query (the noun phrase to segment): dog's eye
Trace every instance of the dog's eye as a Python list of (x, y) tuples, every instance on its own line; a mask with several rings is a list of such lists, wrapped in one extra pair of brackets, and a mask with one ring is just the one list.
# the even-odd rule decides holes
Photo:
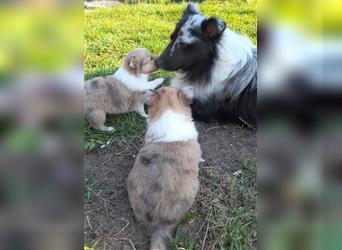
[(150, 58), (151, 62), (153, 59), (152, 55)]
[(178, 48), (183, 49), (187, 48), (188, 46), (188, 44), (183, 42), (179, 42), (178, 44)]

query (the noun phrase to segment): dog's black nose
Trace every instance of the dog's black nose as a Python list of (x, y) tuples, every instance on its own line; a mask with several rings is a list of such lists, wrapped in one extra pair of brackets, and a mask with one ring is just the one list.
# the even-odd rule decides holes
[(155, 60), (155, 65), (159, 68), (161, 64), (161, 58), (160, 57)]

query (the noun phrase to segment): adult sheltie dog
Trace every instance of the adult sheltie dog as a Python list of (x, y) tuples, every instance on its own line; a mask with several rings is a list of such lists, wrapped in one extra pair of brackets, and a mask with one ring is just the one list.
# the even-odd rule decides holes
[(194, 87), (194, 98), (191, 106), (194, 118), (198, 120), (208, 121), (235, 122), (241, 122), (256, 125), (257, 79), (257, 49), (248, 38), (238, 34), (229, 29), (224, 21), (216, 17), (207, 17), (202, 14), (196, 5), (190, 3), (185, 10), (181, 19), (177, 24), (172, 34), (170, 42), (160, 57), (156, 60), (156, 64), (161, 68), (168, 71), (177, 71), (177, 75), (171, 82), (171, 86), (180, 89), (185, 86), (190, 85)]

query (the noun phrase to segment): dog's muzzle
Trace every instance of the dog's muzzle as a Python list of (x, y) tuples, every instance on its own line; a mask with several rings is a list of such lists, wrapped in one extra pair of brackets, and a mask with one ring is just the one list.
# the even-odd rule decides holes
[(155, 60), (155, 64), (159, 69), (162, 64), (162, 60), (160, 57)]

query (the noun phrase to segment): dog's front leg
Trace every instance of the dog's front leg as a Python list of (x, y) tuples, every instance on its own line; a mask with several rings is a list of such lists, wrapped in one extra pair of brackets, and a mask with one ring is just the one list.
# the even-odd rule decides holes
[(149, 82), (148, 83), (148, 89), (154, 89), (158, 87), (158, 86), (162, 84), (165, 79), (163, 78), (158, 78)]
[(149, 117), (148, 116), (145, 111), (144, 108), (144, 104), (139, 104), (141, 105), (137, 105), (135, 108), (135, 110), (141, 117), (145, 118)]

